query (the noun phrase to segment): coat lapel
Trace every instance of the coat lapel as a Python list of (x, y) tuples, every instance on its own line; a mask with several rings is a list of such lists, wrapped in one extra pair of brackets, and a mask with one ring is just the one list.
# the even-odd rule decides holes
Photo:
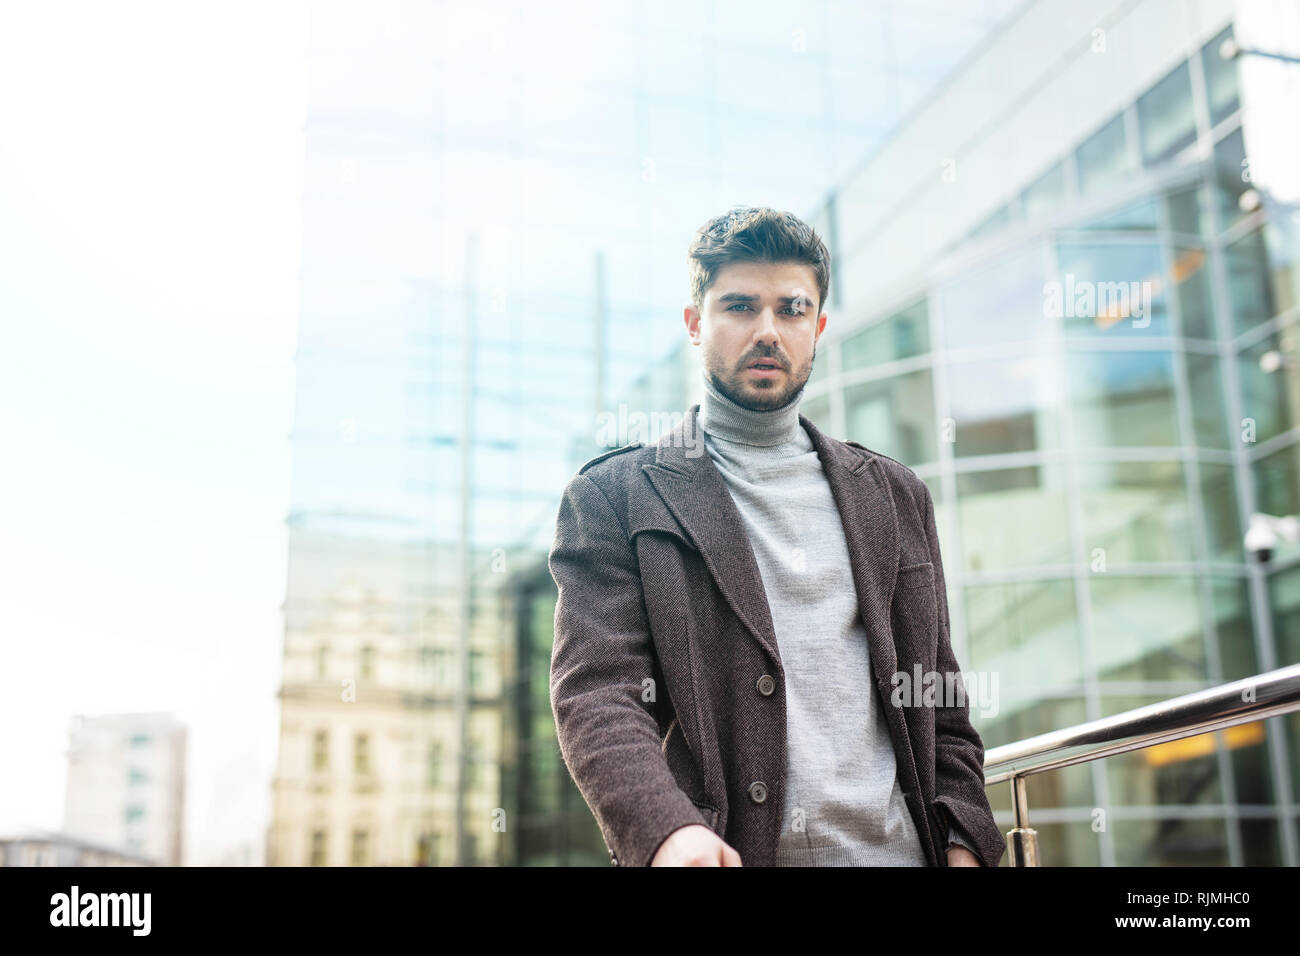
[[(660, 497), (701, 554), (721, 593), (755, 639), (779, 662), (780, 654), (762, 579), (742, 519), (722, 477), (703, 445), (703, 435), (697, 424), (699, 404), (689, 410), (680, 424), (658, 440), (655, 463), (642, 467)], [(889, 614), (899, 557), (898, 524), (890, 487), (876, 458), (823, 435), (804, 415), (798, 417), (815, 447), (842, 520), (862, 622), (868, 638), (870, 659), (878, 682), (887, 682), (897, 666)]]

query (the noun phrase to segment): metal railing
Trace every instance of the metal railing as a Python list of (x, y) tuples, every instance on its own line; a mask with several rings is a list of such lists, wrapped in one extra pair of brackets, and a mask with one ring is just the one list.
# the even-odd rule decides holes
[(985, 785), (1010, 781), (1014, 828), (1007, 834), (1011, 866), (1039, 866), (1037, 834), (1029, 825), (1025, 780), (1029, 776), (1300, 710), (1300, 663), (1247, 678), (988, 750), (985, 755)]

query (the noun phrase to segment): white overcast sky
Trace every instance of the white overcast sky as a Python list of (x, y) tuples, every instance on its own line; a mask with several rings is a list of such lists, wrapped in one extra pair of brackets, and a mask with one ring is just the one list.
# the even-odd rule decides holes
[(202, 863), (246, 840), (259, 840), (271, 798), (265, 770), (273, 761), (286, 548), (283, 521), (287, 509), (305, 106), (306, 5), (277, 3), (6, 3), (0, 10), (0, 564), (0, 828), (62, 825), (68, 717), (76, 713), (171, 710), (190, 727), (191, 769), (187, 797), (189, 861)]

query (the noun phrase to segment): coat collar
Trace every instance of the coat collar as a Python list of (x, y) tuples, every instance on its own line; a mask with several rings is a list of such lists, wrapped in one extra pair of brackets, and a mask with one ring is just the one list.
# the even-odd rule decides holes
[[(780, 654), (762, 579), (739, 512), (722, 477), (705, 448), (697, 422), (700, 405), (692, 406), (681, 423), (658, 440), (655, 462), (641, 467), (669, 510), (701, 554), (718, 587), (740, 620), (779, 664)], [(890, 609), (900, 554), (898, 522), (889, 482), (877, 455), (827, 437), (800, 413), (799, 421), (814, 445), (841, 516), (863, 625), (869, 641), (870, 659), (878, 681), (889, 681), (897, 662), (890, 626)]]

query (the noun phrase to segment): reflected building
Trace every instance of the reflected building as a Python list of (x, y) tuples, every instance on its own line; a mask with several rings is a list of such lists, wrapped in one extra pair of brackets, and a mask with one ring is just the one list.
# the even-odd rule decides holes
[[(538, 694), (536, 664), (550, 661), (545, 585), (532, 571), (551, 543), (559, 497), (574, 469), (600, 448), (602, 414), (676, 342), (683, 260), (688, 235), (725, 195), (789, 196), (788, 209), (812, 203), (1017, 0), (988, 0), (973, 14), (962, 0), (871, 7), (820, 0), (802, 6), (798, 23), (770, 8), (736, 19), (721, 6), (672, 0), (653, 5), (595, 7), (572, 23), (528, 4), (316, 3), (311, 7), (300, 310), (279, 745), (267, 855), (272, 865), (609, 863), (594, 823), (562, 771), (547, 696)], [(757, 56), (772, 66), (760, 74), (718, 66)], [(754, 133), (777, 117), (782, 132), (754, 149)], [(523, 620), (537, 646), (519, 643)]]

